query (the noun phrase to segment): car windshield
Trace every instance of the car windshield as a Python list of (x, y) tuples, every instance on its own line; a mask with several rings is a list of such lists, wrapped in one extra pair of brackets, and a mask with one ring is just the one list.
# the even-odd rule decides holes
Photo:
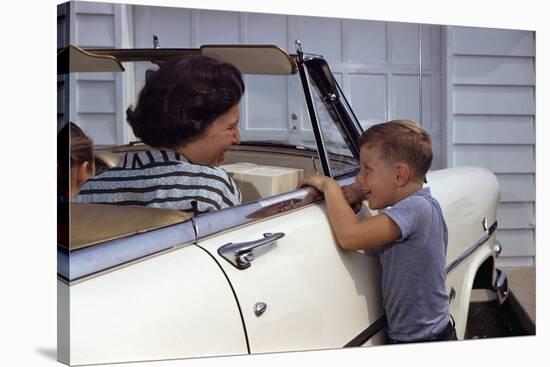
[(331, 171), (334, 177), (343, 175), (354, 170), (350, 165), (350, 161), (355, 161), (357, 166), (358, 163), (345, 140), (342, 134), (338, 124), (335, 120), (336, 114), (329, 112), (332, 107), (328, 101), (328, 97), (321, 95), (318, 88), (314, 87), (312, 90), (314, 105), (319, 122), (325, 146), (330, 158)]
[[(257, 144), (291, 146), (317, 151), (317, 147), (305, 98), (304, 91), (299, 74), (283, 75), (246, 74), (242, 76), (246, 87), (245, 93), (241, 101), (239, 129), (242, 144), (253, 143)], [(331, 170), (333, 176), (337, 177), (353, 171), (358, 164), (356, 159), (350, 150), (335, 120), (338, 115), (329, 112), (330, 105), (323, 100), (318, 88), (314, 87), (312, 91), (317, 117), (320, 121), (325, 147), (329, 155)], [(135, 67), (135, 90), (139, 91), (144, 86), (146, 75), (158, 67), (150, 63), (136, 62)]]
[[(245, 75), (246, 92), (241, 107), (241, 124), (240, 128), (242, 141), (264, 141), (275, 142), (286, 145), (298, 146), (317, 151), (317, 147), (301, 81), (298, 74), (292, 75)], [(337, 177), (354, 171), (358, 163), (345, 140), (339, 127), (341, 123), (336, 121), (338, 115), (329, 111), (330, 105), (326, 103), (318, 88), (311, 88), (317, 118), (321, 126), (324, 144), (329, 157), (329, 163), (333, 177)]]
[(306, 67), (313, 105), (326, 151), (329, 157), (330, 170), (333, 177), (341, 176), (354, 171), (354, 167), (358, 165), (359, 152), (357, 145), (359, 134), (362, 129), (350, 108), (339, 86), (335, 76), (331, 72), (328, 66), (322, 57), (315, 57), (308, 60)]

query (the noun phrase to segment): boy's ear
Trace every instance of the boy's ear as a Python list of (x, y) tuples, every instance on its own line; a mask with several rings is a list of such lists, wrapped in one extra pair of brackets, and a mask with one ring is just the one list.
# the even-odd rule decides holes
[(409, 181), (412, 173), (408, 165), (403, 163), (399, 163), (397, 166), (396, 173), (396, 182), (398, 186), (402, 186), (406, 185)]

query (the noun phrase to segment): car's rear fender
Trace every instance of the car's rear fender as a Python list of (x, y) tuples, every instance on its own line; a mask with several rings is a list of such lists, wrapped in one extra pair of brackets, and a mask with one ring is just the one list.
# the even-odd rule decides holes
[(193, 244), (189, 244), (71, 282), (58, 277), (58, 291), (61, 296), (61, 327), (58, 334), (60, 357), (65, 364), (80, 364), (115, 363), (131, 360), (154, 360), (225, 355), (248, 354), (248, 343), (239, 308), (230, 285), (216, 262), (204, 251)]

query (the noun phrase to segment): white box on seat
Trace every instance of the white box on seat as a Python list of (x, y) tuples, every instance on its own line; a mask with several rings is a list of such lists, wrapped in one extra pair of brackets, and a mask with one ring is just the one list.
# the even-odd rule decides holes
[(243, 197), (243, 202), (248, 202), (253, 201), (270, 196), (294, 190), (297, 186), (298, 182), (303, 179), (303, 169), (290, 168), (286, 167), (257, 165), (252, 163), (234, 163), (220, 166), (229, 173), (241, 190)]

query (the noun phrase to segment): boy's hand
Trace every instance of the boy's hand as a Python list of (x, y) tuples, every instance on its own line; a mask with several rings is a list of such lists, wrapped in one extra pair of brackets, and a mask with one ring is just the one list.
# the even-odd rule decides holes
[(311, 176), (303, 180), (298, 183), (298, 188), (302, 188), (306, 186), (311, 186), (318, 190), (319, 191), (324, 192), (324, 190), (328, 182), (330, 182), (332, 179), (328, 177), (324, 176)]
[(324, 187), (327, 180), (330, 180), (330, 178), (323, 176), (312, 176), (303, 180), (298, 183), (298, 188), (302, 188), (308, 186), (312, 188), (303, 201), (305, 205), (314, 201), (323, 194)]
[(342, 191), (346, 200), (355, 213), (359, 212), (361, 210), (363, 201), (364, 199), (364, 195), (360, 187), (356, 183), (352, 183), (354, 184), (342, 186)]
[[(306, 196), (306, 199), (310, 199), (312, 201), (318, 197), (324, 192), (328, 185), (332, 183), (337, 184), (333, 179), (325, 176), (311, 176), (299, 182), (298, 187), (310, 186), (316, 189), (316, 191), (311, 193)], [(364, 198), (363, 192), (356, 182), (350, 185), (346, 185), (341, 187), (344, 196), (347, 202), (356, 214), (361, 209)]]

